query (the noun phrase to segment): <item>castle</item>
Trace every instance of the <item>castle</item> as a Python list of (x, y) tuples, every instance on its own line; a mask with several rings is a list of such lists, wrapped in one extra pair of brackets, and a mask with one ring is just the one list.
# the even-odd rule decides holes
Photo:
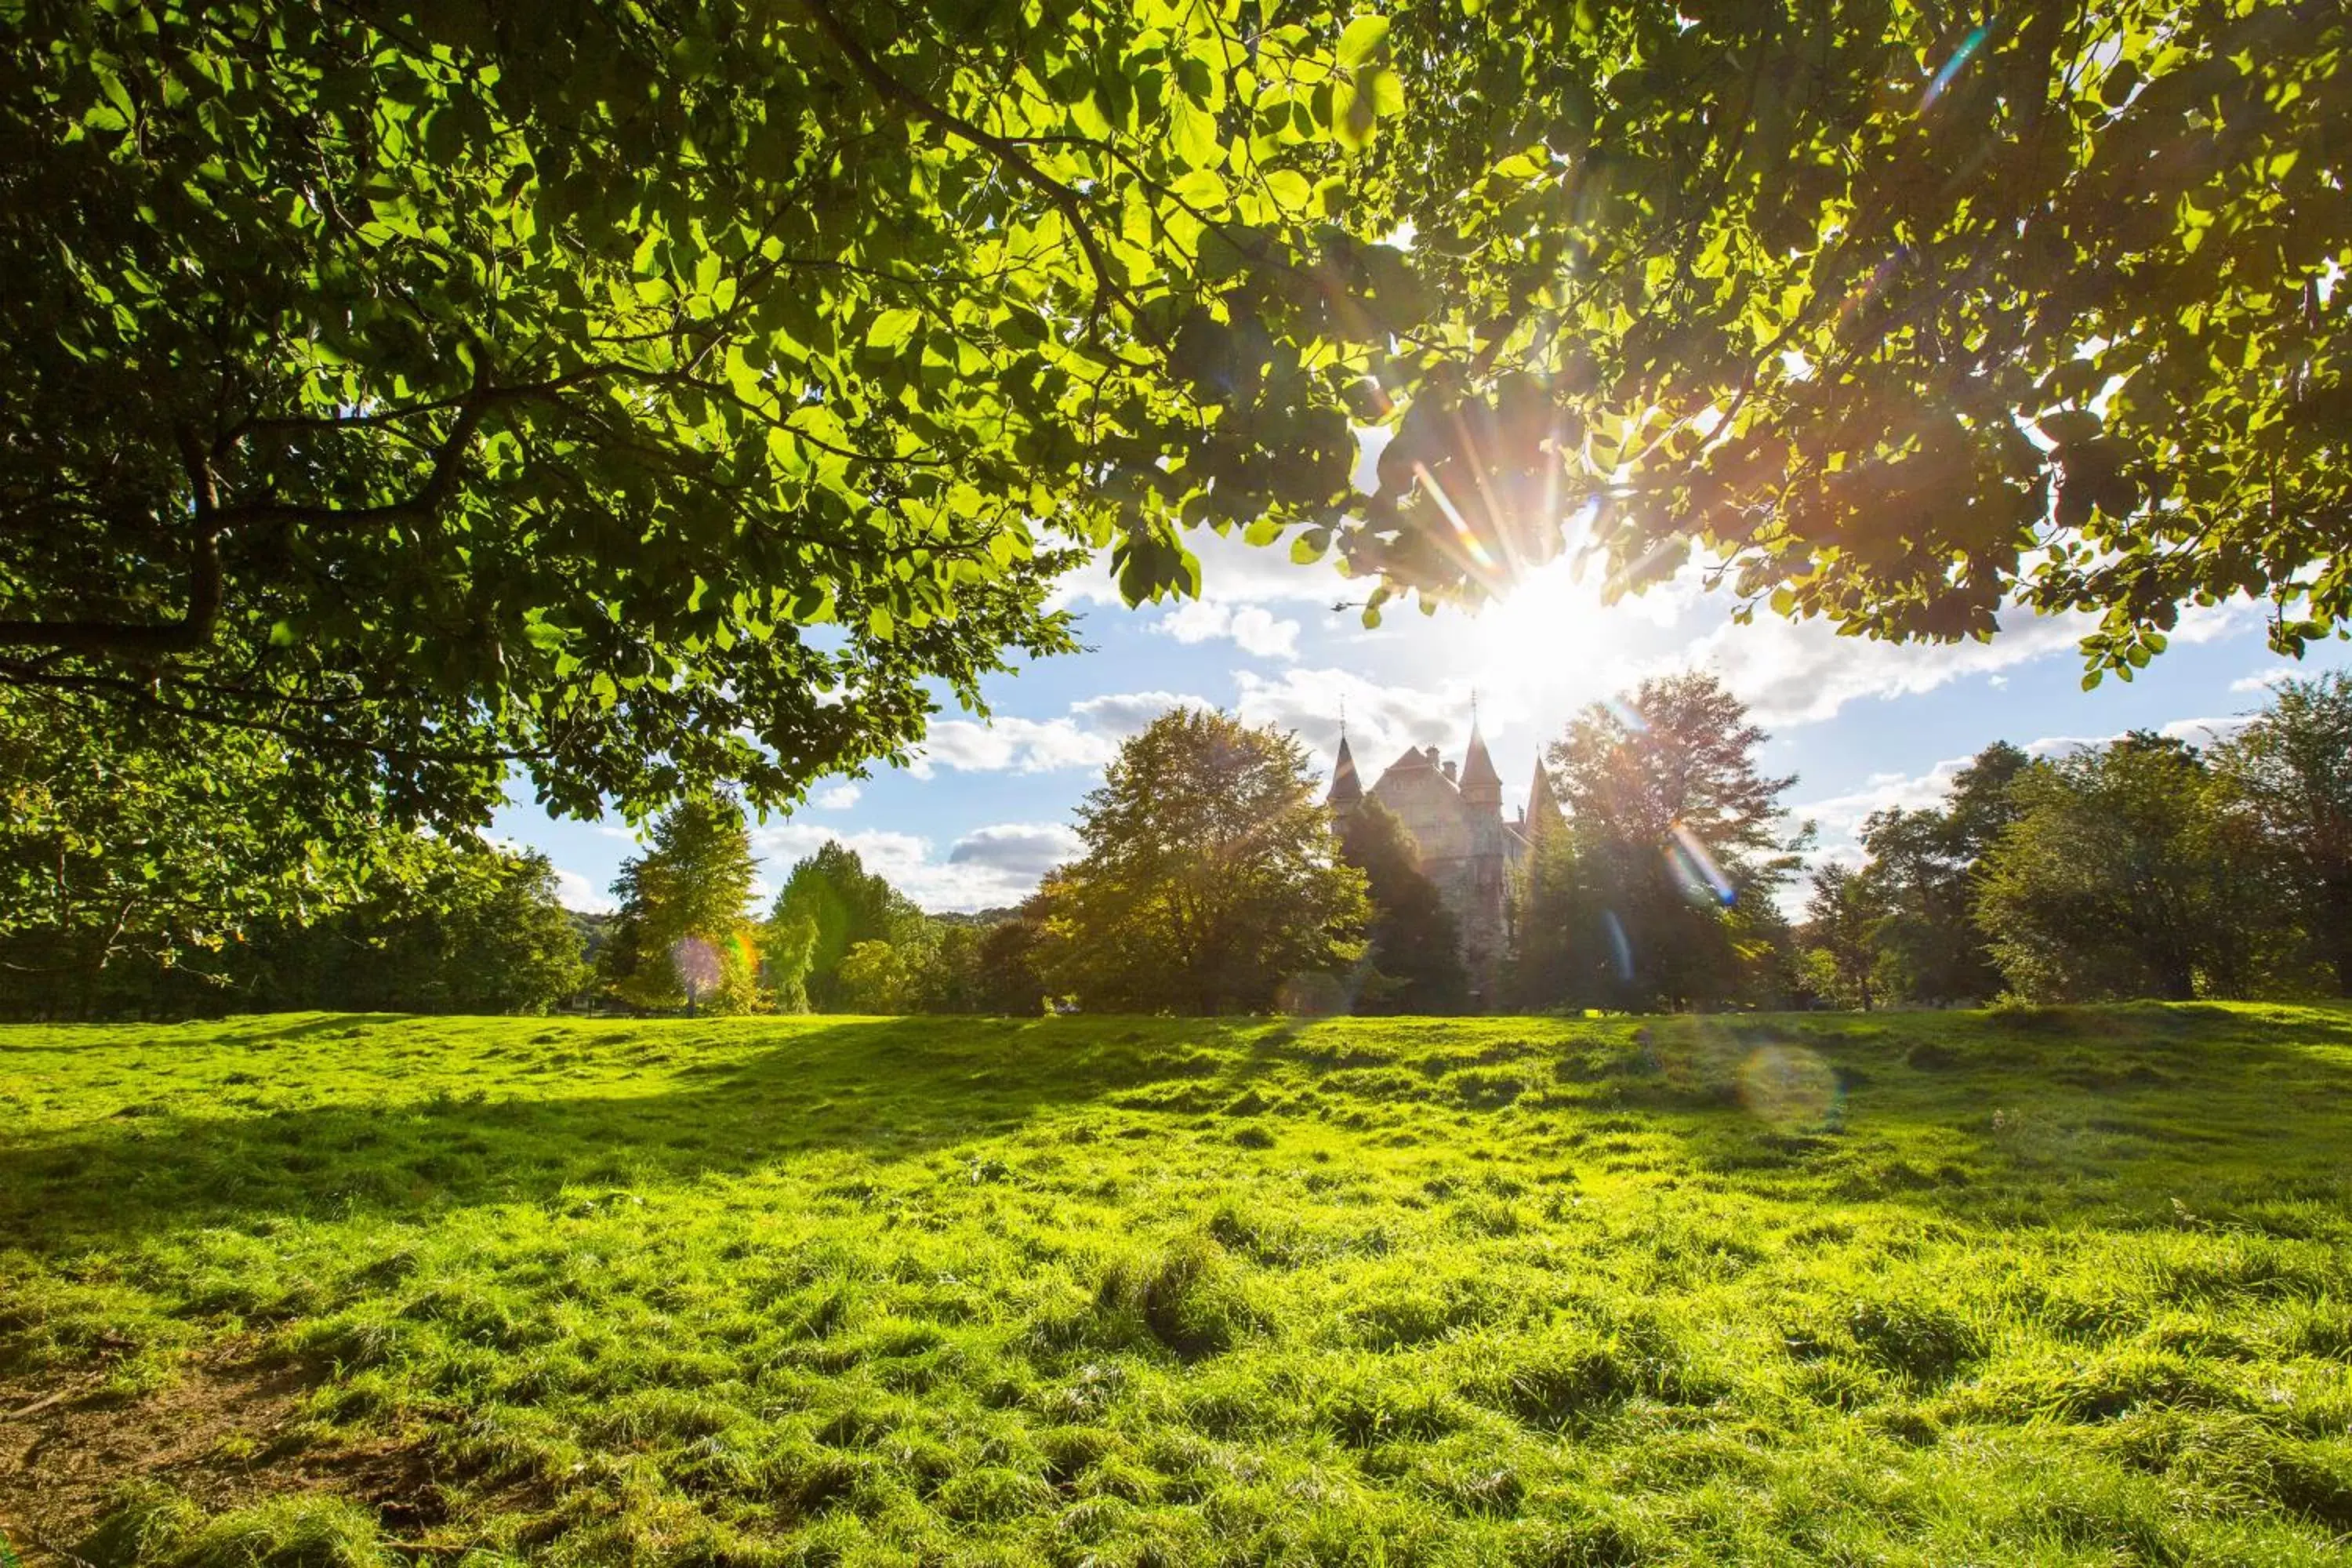
[(1441, 759), (1437, 747), (1408, 748), (1365, 791), (1343, 730), (1327, 803), (1341, 832), (1368, 795), (1399, 818), (1418, 846), (1421, 865), (1457, 923), (1475, 1005), (1496, 1005), (1502, 962), (1508, 946), (1512, 881), (1538, 837), (1561, 815), (1541, 761), (1537, 763), (1527, 805), (1508, 821), (1502, 813), (1502, 785), (1474, 715), (1466, 752), (1460, 767)]

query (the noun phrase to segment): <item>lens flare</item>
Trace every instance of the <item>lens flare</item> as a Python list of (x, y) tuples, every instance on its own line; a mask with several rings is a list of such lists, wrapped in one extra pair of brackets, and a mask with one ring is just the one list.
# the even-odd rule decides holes
[(1932, 79), (1923, 97), (1921, 107), (1923, 112), (1938, 100), (1989, 37), (1990, 23), (1980, 25), (1972, 31)]
[(1739, 1068), (1739, 1092), (1743, 1105), (1761, 1121), (1780, 1129), (1816, 1126), (1833, 1120), (1840, 1107), (1841, 1089), (1836, 1072), (1821, 1056), (1801, 1046), (1765, 1045), (1749, 1053)]
[(1629, 938), (1622, 923), (1614, 910), (1603, 910), (1602, 919), (1609, 942), (1615, 973), (1620, 983), (1630, 984), (1633, 977), (1633, 957)]
[(1635, 708), (1615, 698), (1601, 699), (1601, 705), (1629, 731), (1637, 734), (1646, 733), (1649, 729), (1646, 720)]
[(1705, 845), (1687, 826), (1677, 821), (1670, 829), (1674, 841), (1667, 853), (1679, 880), (1695, 900), (1710, 900), (1727, 908), (1736, 902), (1738, 892)]
[(669, 956), (680, 982), (691, 996), (708, 993), (719, 984), (722, 974), (722, 965), (719, 952), (710, 942), (699, 936), (689, 935), (679, 938), (670, 948)]
[(1456, 540), (1473, 563), (1483, 572), (1493, 573), (1498, 565), (1425, 464), (1415, 463), (1414, 474), (1452, 529)]

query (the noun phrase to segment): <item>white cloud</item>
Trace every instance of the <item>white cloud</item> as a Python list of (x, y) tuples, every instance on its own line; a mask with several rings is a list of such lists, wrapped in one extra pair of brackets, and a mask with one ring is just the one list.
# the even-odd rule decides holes
[(830, 810), (845, 810), (855, 806), (860, 797), (860, 789), (856, 784), (845, 783), (822, 791), (815, 795), (811, 803), (816, 809)]
[(1964, 677), (1991, 674), (2072, 648), (2095, 623), (2087, 616), (2018, 616), (1987, 643), (1896, 644), (1839, 637), (1827, 622), (1762, 617), (1746, 626), (1727, 623), (1705, 635), (1673, 662), (1685, 668), (1713, 668), (1768, 729), (1826, 721), (1852, 701), (1922, 694)]
[(2239, 679), (2231, 683), (2230, 690), (2234, 693), (2268, 693), (2281, 683), (2296, 676), (2300, 672), (2293, 667), (2276, 667)]
[(992, 868), (1007, 875), (1034, 880), (1049, 869), (1083, 853), (1083, 842), (1075, 829), (1066, 824), (1001, 824), (982, 827), (960, 838), (950, 847), (947, 858), (949, 865)]
[(1102, 768), (1115, 756), (1118, 741), (1140, 730), (1161, 712), (1181, 705), (1209, 706), (1197, 698), (1161, 690), (1106, 695), (1074, 703), (1066, 717), (1045, 720), (1001, 716), (985, 722), (965, 720), (934, 721), (910, 771), (918, 778), (930, 778), (938, 766), (962, 772), (1010, 771), (1036, 773), (1066, 768)]
[(1074, 719), (1086, 726), (1122, 739), (1140, 731), (1164, 712), (1179, 707), (1208, 708), (1213, 706), (1202, 699), (1189, 695), (1155, 690), (1108, 694), (1075, 702), (1069, 710)]
[(1819, 823), (1825, 834), (1834, 838), (1849, 837), (1874, 812), (1890, 809), (1918, 810), (1939, 805), (1948, 794), (1957, 774), (1974, 759), (1966, 757), (1941, 761), (1923, 774), (1882, 773), (1872, 775), (1861, 789), (1791, 806), (1792, 815), (1800, 820), (1810, 818)]
[(614, 912), (617, 906), (608, 894), (590, 882), (586, 877), (575, 871), (559, 868), (555, 871), (558, 901), (565, 908), (584, 913), (605, 914)]
[(1066, 767), (1099, 767), (1108, 762), (1116, 750), (1111, 738), (1085, 731), (1067, 718), (1040, 721), (1002, 716), (985, 722), (958, 719), (932, 723), (912, 770), (918, 777), (929, 777), (936, 765), (964, 772), (1013, 771), (1034, 773)]
[(2160, 733), (2200, 747), (2212, 744), (2226, 739), (2252, 721), (2251, 715), (2230, 715), (2174, 721), (2161, 727)]
[(1151, 629), (1187, 644), (1194, 644), (1219, 637), (1229, 637), (1244, 651), (1262, 658), (1297, 658), (1300, 624), (1295, 619), (1278, 618), (1260, 605), (1249, 604), (1235, 606), (1213, 598), (1183, 601), (1160, 617)]
[[(877, 829), (836, 832), (816, 823), (784, 822), (753, 830), (754, 849), (768, 860), (780, 884), (793, 864), (833, 839), (856, 853), (866, 870), (879, 874), (920, 906), (930, 910), (972, 910), (1010, 906), (1033, 891), (1041, 871), (1065, 855), (1032, 865), (1056, 830), (1052, 825), (1009, 824), (978, 829), (957, 841), (945, 858), (935, 858), (933, 840), (919, 835)], [(975, 841), (980, 847), (959, 856), (958, 851)]]
[[(1901, 644), (1841, 637), (1824, 620), (1792, 621), (1763, 615), (1746, 626), (1726, 621), (1640, 673), (1690, 668), (1713, 669), (1750, 708), (1759, 723), (1777, 729), (1828, 721), (1853, 701), (1919, 695), (1970, 676), (2000, 679), (2004, 671), (2044, 658), (2074, 654), (2081, 638), (2097, 625), (2088, 615), (2040, 616), (2012, 606), (1990, 642)], [(2242, 634), (2260, 623), (2260, 608), (2250, 604), (2236, 603), (2187, 610), (2169, 636), (2174, 643), (2200, 644)]]
[[(1343, 711), (1351, 747), (1367, 784), (1409, 746), (1436, 745), (1457, 756), (1469, 731), (1471, 692), (1466, 684), (1450, 681), (1435, 690), (1392, 684), (1377, 684), (1345, 669), (1293, 668), (1274, 679), (1251, 670), (1237, 670), (1236, 716), (1245, 723), (1294, 731), (1322, 760), (1336, 752)], [(1490, 735), (1526, 717), (1507, 694), (1503, 700), (1488, 703), (1485, 718)]]

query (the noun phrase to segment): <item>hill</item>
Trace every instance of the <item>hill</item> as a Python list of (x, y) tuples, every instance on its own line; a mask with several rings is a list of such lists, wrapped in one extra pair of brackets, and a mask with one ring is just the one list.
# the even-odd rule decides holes
[(33, 1560), (215, 1564), (530, 1559), (553, 1563), (2340, 1563), (2352, 1526), (2352, 1011), (2277, 1006), (2145, 1006), (2003, 1015), (1214, 1023), (1119, 1019), (658, 1022), (285, 1016), (191, 1026), (0, 1029), (0, 1531)]

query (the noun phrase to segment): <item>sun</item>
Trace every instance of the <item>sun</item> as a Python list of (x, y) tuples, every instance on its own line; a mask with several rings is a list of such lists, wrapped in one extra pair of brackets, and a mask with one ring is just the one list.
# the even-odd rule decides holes
[(1549, 688), (1607, 658), (1615, 651), (1622, 612), (1604, 603), (1596, 574), (1588, 567), (1580, 579), (1571, 561), (1562, 557), (1528, 572), (1505, 593), (1479, 607), (1470, 618), (1469, 658), (1479, 673)]

